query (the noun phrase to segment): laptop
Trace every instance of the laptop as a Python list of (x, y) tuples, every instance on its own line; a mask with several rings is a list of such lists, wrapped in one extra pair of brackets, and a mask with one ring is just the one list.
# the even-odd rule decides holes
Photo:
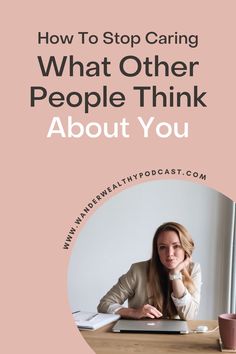
[(189, 329), (186, 321), (182, 320), (171, 320), (157, 319), (151, 320), (153, 319), (137, 320), (125, 320), (121, 319), (123, 320), (118, 320), (114, 327), (112, 329), (113, 332), (126, 333), (131, 333), (129, 332), (138, 333), (150, 333), (171, 334), (185, 334), (189, 333)]

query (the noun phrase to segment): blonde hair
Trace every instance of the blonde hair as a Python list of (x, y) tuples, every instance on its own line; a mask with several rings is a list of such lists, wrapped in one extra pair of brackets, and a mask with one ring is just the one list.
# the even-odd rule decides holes
[[(163, 317), (173, 318), (177, 315), (177, 311), (175, 306), (171, 297), (171, 290), (172, 292), (171, 283), (169, 280), (168, 273), (166, 269), (161, 262), (160, 259), (157, 247), (157, 242), (160, 234), (166, 231), (174, 231), (178, 236), (182, 247), (187, 257), (191, 257), (194, 247), (194, 243), (189, 233), (186, 228), (182, 225), (175, 222), (168, 222), (159, 226), (155, 233), (153, 240), (152, 251), (152, 256), (149, 262), (148, 273), (148, 285), (150, 290), (152, 303), (159, 311), (163, 313)], [(183, 282), (185, 286), (191, 294), (195, 290), (193, 282), (189, 273), (189, 266), (181, 271), (183, 277)]]

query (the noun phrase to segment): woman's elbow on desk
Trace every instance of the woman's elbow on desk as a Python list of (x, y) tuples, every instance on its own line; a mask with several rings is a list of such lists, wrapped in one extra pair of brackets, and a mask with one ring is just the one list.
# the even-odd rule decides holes
[(195, 320), (197, 316), (198, 312), (198, 307), (194, 308), (193, 308), (189, 307), (191, 308), (179, 309), (178, 312), (180, 319), (185, 320)]

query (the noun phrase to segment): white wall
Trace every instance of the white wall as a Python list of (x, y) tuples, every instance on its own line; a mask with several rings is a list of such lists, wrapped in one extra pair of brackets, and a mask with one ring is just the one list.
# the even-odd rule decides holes
[(195, 242), (196, 246), (193, 256), (193, 260), (201, 264), (203, 280), (201, 303), (198, 319), (213, 319), (220, 313), (227, 312), (227, 303), (229, 256), (233, 202), (219, 193), (207, 187), (189, 182), (174, 180), (148, 182), (134, 186), (112, 197), (92, 215), (79, 234), (73, 249), (68, 270), (68, 291), (69, 301), (72, 311), (80, 309), (91, 311), (95, 311), (100, 298), (106, 293), (117, 280), (119, 276), (127, 271), (133, 262), (149, 259), (151, 255), (151, 249), (152, 239), (156, 229), (161, 223), (168, 221), (175, 221), (185, 225), (190, 232)]

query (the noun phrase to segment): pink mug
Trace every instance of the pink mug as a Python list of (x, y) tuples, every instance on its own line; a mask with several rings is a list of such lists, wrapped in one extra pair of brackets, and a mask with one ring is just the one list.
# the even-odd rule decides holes
[(222, 343), (223, 349), (227, 349), (236, 350), (236, 313), (232, 313), (230, 314), (222, 314), (218, 316), (219, 330)]

